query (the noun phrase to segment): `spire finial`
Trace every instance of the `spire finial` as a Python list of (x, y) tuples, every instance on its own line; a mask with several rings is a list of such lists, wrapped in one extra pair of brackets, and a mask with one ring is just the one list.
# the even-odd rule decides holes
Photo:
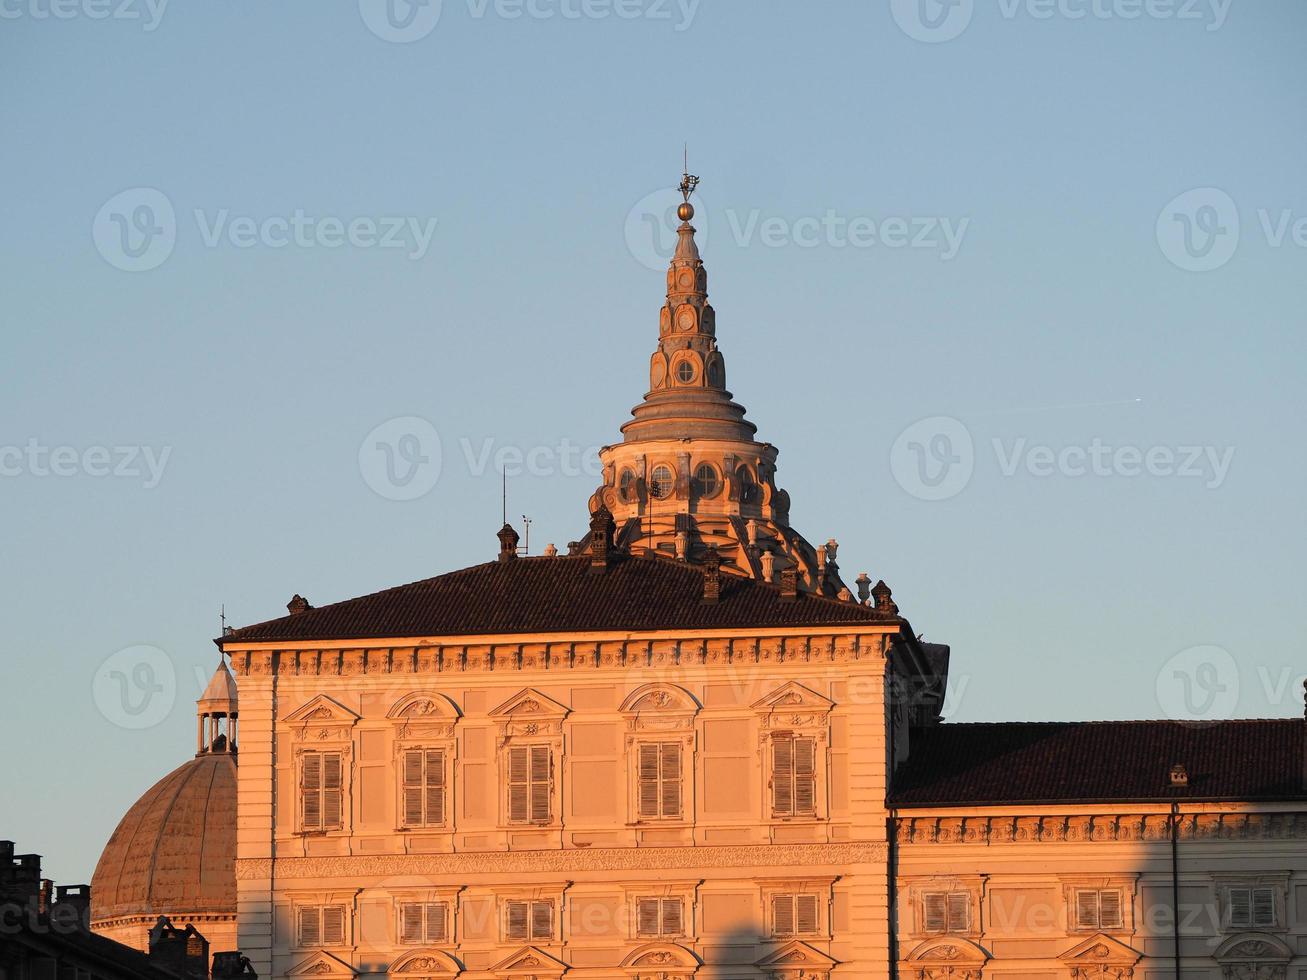
[(678, 216), (683, 222), (687, 222), (693, 218), (695, 212), (693, 206), (689, 202), (689, 198), (695, 191), (700, 181), (699, 176), (691, 175), (688, 171), (688, 142), (685, 147), (683, 178), (679, 186), (680, 191), (683, 197), (683, 204), (678, 207)]

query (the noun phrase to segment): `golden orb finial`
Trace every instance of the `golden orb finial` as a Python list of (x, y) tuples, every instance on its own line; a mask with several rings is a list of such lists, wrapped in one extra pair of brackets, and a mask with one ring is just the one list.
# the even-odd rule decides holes
[(689, 221), (694, 217), (695, 211), (694, 206), (687, 201), (678, 206), (677, 215), (681, 221)]

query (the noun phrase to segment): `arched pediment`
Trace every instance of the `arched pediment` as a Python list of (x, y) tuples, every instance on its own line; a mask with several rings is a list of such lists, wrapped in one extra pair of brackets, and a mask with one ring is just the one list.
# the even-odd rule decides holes
[(388, 970), (389, 975), (401, 976), (407, 980), (454, 980), (462, 971), (462, 965), (449, 954), (439, 949), (420, 949), (408, 954), (393, 963)]
[(445, 720), (452, 721), (461, 717), (461, 711), (453, 700), (442, 694), (427, 692), (413, 692), (398, 700), (387, 714), (387, 718), (394, 720)]
[(942, 936), (929, 939), (919, 944), (908, 954), (907, 963), (918, 963), (924, 961), (982, 965), (990, 959), (989, 954), (981, 947), (972, 941), (956, 936)]
[(348, 963), (324, 951), (319, 951), (309, 956), (288, 971), (288, 976), (297, 977), (313, 977), (336, 978), (340, 980), (351, 980), (359, 975)]
[(1270, 934), (1250, 932), (1232, 936), (1223, 942), (1212, 955), (1220, 963), (1257, 962), (1275, 963), (1288, 962), (1294, 955), (1290, 947), (1280, 938)]
[(659, 977), (668, 980), (679, 980), (694, 976), (702, 961), (692, 952), (676, 943), (656, 942), (642, 945), (629, 954), (620, 965), (635, 980)]
[(1069, 967), (1072, 980), (1127, 980), (1132, 977), (1135, 964), (1142, 958), (1142, 954), (1131, 947), (1101, 932), (1079, 943), (1059, 956), (1060, 960)]
[(676, 685), (660, 682), (644, 684), (632, 692), (622, 703), (619, 710), (627, 714), (650, 711), (655, 712), (682, 712), (697, 713), (701, 706), (696, 698), (688, 691)]

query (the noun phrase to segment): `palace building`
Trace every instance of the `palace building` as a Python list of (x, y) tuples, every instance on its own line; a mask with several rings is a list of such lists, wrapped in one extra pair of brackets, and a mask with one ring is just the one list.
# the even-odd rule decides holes
[(730, 393), (689, 202), (696, 180), (688, 177), (646, 393), (614, 445), (602, 450), (603, 479), (567, 552), (523, 557), (513, 527), (501, 528), (495, 561), (318, 608), (296, 595), (286, 616), (232, 631), (217, 640), (239, 683), (239, 745), (235, 688), (224, 666), (201, 702), (200, 753), (144, 796), (109, 842), (91, 891), (93, 922), (129, 940), (153, 914), (205, 931), (234, 916), (236, 942), (260, 977), (403, 977), (407, 980), (828, 980), (899, 977), (921, 980), (1307, 980), (1307, 721), (953, 724), (941, 719), (950, 648), (921, 642), (884, 583), (841, 577), (835, 542), (812, 543), (789, 524), (789, 496), (777, 485), (777, 448), (761, 441)]

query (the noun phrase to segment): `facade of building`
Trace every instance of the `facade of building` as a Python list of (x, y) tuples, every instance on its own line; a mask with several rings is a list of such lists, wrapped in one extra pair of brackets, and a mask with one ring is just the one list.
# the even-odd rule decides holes
[(260, 976), (614, 980), (904, 978), (919, 980), (1307, 980), (1307, 724), (1297, 721), (1233, 722), (1201, 728), (1172, 724), (954, 725), (941, 722), (949, 648), (920, 642), (883, 582), (842, 580), (834, 541), (815, 546), (789, 526), (789, 496), (776, 484), (776, 448), (760, 441), (730, 394), (693, 227), (689, 177), (646, 394), (616, 445), (603, 449), (604, 481), (590, 499), (587, 531), (563, 553), (519, 557), (515, 530), (500, 529), (498, 560), (319, 609), (296, 595), (284, 617), (230, 632), (218, 641), (239, 679), (242, 723), (233, 857), (239, 944)]

